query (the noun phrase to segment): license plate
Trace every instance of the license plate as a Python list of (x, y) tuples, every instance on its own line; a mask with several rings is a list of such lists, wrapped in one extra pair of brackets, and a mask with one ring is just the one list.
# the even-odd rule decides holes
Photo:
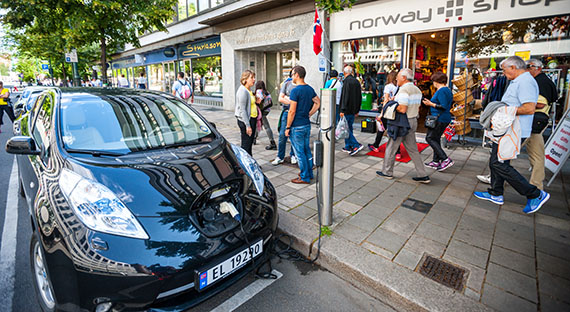
[(205, 270), (198, 272), (197, 277), (198, 281), (196, 284), (199, 291), (203, 290), (220, 280), (226, 277), (249, 262), (263, 252), (263, 241), (259, 240), (250, 247), (245, 248), (238, 253), (218, 264)]

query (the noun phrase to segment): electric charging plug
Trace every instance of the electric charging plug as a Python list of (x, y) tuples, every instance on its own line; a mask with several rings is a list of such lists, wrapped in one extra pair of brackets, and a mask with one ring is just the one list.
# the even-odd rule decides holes
[(241, 219), (239, 212), (233, 204), (228, 202), (223, 202), (220, 204), (219, 211), (222, 213), (229, 213), (235, 220), (239, 222)]

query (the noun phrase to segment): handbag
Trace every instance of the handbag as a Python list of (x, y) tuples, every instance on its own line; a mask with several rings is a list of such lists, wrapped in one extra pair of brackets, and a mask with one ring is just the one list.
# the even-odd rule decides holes
[(391, 101), (385, 104), (386, 108), (383, 111), (382, 117), (388, 120), (394, 120), (396, 115), (396, 104), (392, 104), (390, 103), (394, 101)]
[(430, 129), (434, 129), (436, 127), (438, 118), (439, 118), (439, 115), (427, 115), (425, 119), (425, 127)]

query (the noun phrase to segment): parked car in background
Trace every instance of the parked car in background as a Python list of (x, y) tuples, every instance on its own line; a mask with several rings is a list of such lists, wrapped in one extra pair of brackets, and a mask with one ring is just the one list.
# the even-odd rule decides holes
[(38, 95), (42, 92), (48, 88), (46, 87), (26, 87), (21, 93), (17, 100), (13, 103), (14, 115), (17, 117), (21, 115), (25, 112), (31, 109), (31, 105), (34, 99), (36, 99)]
[(17, 154), (21, 195), (25, 197), (30, 208), (33, 233), (30, 244), (30, 257), (36, 290), (42, 310), (120, 311), (124, 310), (183, 311), (221, 291), (264, 262), (268, 257), (269, 247), (278, 223), (277, 196), (274, 188), (253, 158), (242, 149), (226, 141), (211, 124), (192, 108), (171, 95), (146, 90), (90, 88), (49, 88), (42, 92), (32, 109), (24, 113), (17, 123), (18, 133), (7, 142), (6, 152)]

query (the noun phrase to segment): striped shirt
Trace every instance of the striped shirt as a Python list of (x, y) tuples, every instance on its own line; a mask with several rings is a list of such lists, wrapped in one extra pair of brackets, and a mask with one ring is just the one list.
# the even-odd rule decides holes
[(398, 92), (396, 95), (395, 100), (400, 104), (398, 105), (403, 105), (408, 106), (406, 114), (409, 119), (413, 118), (417, 118), (419, 114), (419, 109), (421, 104), (422, 94), (421, 90), (412, 83), (408, 82), (400, 87)]

